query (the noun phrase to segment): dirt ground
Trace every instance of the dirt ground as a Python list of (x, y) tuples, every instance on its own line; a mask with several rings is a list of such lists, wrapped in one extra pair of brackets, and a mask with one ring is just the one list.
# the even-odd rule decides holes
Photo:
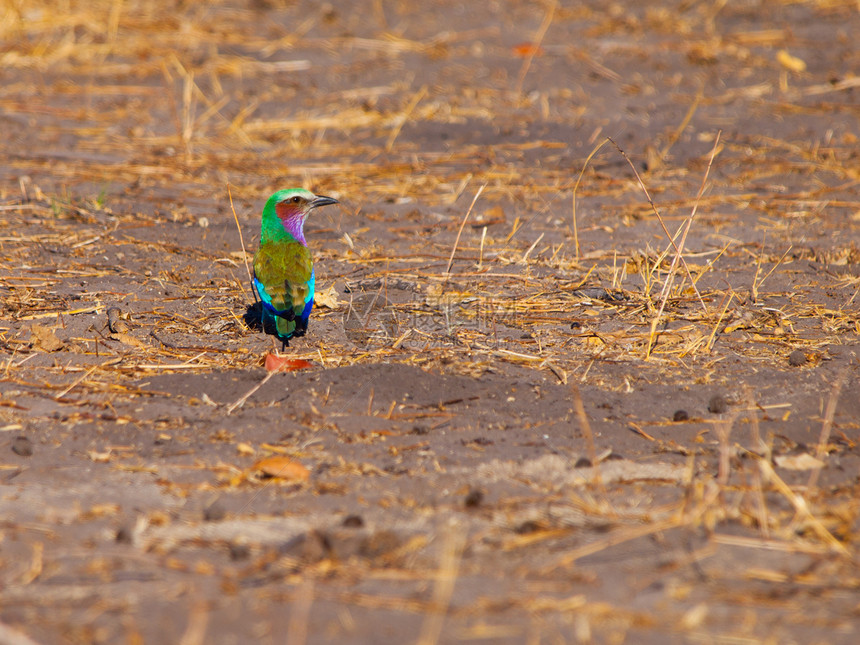
[[(860, 120), (860, 13), (854, 0), (722, 2), (357, 2), (104, 0), (58, 3), (21, 0), (0, 3), (0, 294), (0, 643), (369, 643), (856, 643), (860, 637), (860, 342)], [(308, 334), (283, 352), (310, 364), (288, 372), (269, 371), (263, 360), (281, 346), (257, 324), (245, 261), (258, 245), (260, 209), (272, 191), (300, 185), (342, 202), (315, 212), (305, 231), (316, 259), (317, 299)]]

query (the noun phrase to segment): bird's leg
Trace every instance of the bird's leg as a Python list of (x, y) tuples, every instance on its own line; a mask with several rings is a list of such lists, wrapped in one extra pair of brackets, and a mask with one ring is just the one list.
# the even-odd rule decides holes
[(265, 307), (257, 289), (255, 281), (251, 281), (251, 289), (255, 299), (253, 305), (256, 308), (259, 304), (260, 317), (261, 325), (263, 324), (263, 320), (265, 315), (264, 312)]

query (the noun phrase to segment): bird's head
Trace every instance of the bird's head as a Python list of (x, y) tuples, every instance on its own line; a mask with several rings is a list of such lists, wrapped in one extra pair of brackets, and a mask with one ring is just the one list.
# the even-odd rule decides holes
[(336, 199), (325, 196), (318, 196), (307, 190), (300, 188), (278, 190), (269, 198), (263, 210), (262, 227), (264, 240), (269, 237), (277, 237), (285, 231), (303, 244), (305, 243), (303, 228), (304, 222), (312, 210), (321, 206), (339, 203)]

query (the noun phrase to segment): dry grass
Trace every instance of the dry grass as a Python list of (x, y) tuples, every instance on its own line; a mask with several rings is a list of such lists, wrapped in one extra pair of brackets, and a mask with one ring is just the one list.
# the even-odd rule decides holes
[[(421, 28), (326, 29), (327, 12), (314, 10), (297, 23), (259, 25), (251, 10), (217, 3), (167, 11), (162, 3), (106, 1), (91, 3), (4, 2), (0, 7), (0, 60), (9, 77), (0, 107), (26, 133), (3, 149), (9, 160), (0, 189), (3, 382), (9, 392), (37, 392), (68, 411), (64, 420), (91, 419), (148, 427), (152, 423), (114, 409), (116, 402), (155, 396), (141, 384), (153, 375), (243, 371), (260, 366), (270, 344), (242, 318), (251, 297), (243, 235), (255, 231), (261, 200), (284, 182), (324, 188), (340, 197), (344, 210), (313, 222), (319, 293), (335, 285), (334, 299), (315, 309), (312, 326), (330, 331), (294, 344), (290, 354), (329, 369), (389, 361), (475, 377), (508, 370), (546, 377), (569, 388), (577, 427), (584, 433), (591, 470), (588, 486), (547, 492), (609, 530), (577, 545), (568, 540), (583, 527), (547, 513), (532, 533), (512, 535), (510, 523), (450, 528), (434, 561), (421, 560), (423, 542), (378, 565), (320, 559), (301, 582), (283, 557), (273, 577), (301, 591), (290, 618), (290, 642), (308, 642), (310, 605), (318, 599), (422, 614), (419, 643), (441, 643), (444, 621), (489, 606), (518, 606), (534, 618), (576, 612), (583, 643), (599, 628), (620, 633), (653, 625), (654, 617), (576, 595), (482, 596), (467, 610), (453, 599), (457, 576), (471, 572), (464, 554), (489, 542), (516, 554), (544, 543), (566, 546), (533, 570), (536, 576), (575, 575), (579, 561), (627, 543), (673, 532), (708, 533), (708, 547), (687, 553), (692, 567), (723, 547), (811, 555), (856, 572), (856, 500), (818, 488), (821, 465), (803, 482), (780, 475), (771, 457), (775, 436), (761, 436), (759, 419), (782, 411), (744, 386), (733, 360), (784, 370), (793, 351), (804, 354), (804, 371), (828, 360), (828, 348), (856, 343), (860, 333), (855, 138), (831, 134), (812, 142), (741, 132), (719, 133), (731, 115), (748, 110), (821, 119), (852, 106), (842, 99), (859, 84), (853, 76), (827, 83), (765, 54), (795, 42), (787, 28), (718, 33), (716, 4), (675, 15), (656, 8), (638, 16), (546, 4), (524, 37), (531, 44), (501, 79), (481, 84), (463, 64), (424, 82), (399, 71), (501, 47), (497, 25), (426, 34)], [(736, 412), (706, 430), (717, 457), (704, 468), (699, 445), (665, 442), (632, 420), (637, 439), (690, 459), (679, 498), (630, 510), (622, 490), (608, 485), (578, 384), (618, 393), (669, 383), (717, 384), (744, 391)], [(624, 34), (633, 53), (659, 35), (690, 65), (710, 66), (725, 60), (768, 70), (770, 81), (750, 73), (736, 86), (690, 87), (675, 121), (613, 149), (615, 123), (588, 116), (581, 89), (543, 87), (542, 56), (578, 61), (625, 97), (666, 92), (608, 67), (603, 57), (554, 39), (553, 30), (575, 19), (588, 21), (590, 38)], [(857, 387), (856, 358), (824, 389), (813, 452), (820, 464), (855, 440), (833, 424), (838, 404)], [(326, 588), (324, 580), (379, 577), (431, 581), (427, 599)], [(443, 405), (431, 412), (375, 411), (372, 388), (365, 416), (377, 423), (421, 419), (444, 425), (454, 414)], [(270, 372), (229, 406), (190, 396), (182, 403), (232, 414), (275, 377)], [(708, 570), (726, 586), (787, 575), (764, 567), (743, 572)], [(202, 605), (190, 612), (183, 642), (203, 642), (213, 628)], [(2, 430), (21, 430), (26, 419), (13, 394), (2, 396)], [(385, 476), (375, 465), (345, 460), (331, 471), (356, 477)], [(475, 625), (467, 637), (523, 636), (518, 626)], [(695, 637), (705, 617), (690, 609), (670, 629)], [(576, 147), (551, 133), (572, 123), (592, 126)], [(225, 463), (221, 492), (255, 485)], [(378, 2), (371, 16), (381, 24), (407, 4)], [(835, 1), (796, 3), (826, 12), (847, 11), (855, 3)], [(18, 582), (25, 587), (41, 576), (41, 552)], [(340, 323), (347, 313), (376, 317), (355, 331)], [(463, 132), (456, 145), (439, 145), (437, 131)], [(824, 569), (809, 573), (803, 584), (832, 584)], [(842, 237), (806, 239), (818, 227), (842, 232)], [(501, 499), (498, 506), (519, 519), (516, 499)], [(728, 525), (749, 529), (744, 537), (720, 529)], [(111, 460), (109, 452), (89, 454), (91, 461)], [(499, 134), (498, 124), (512, 124), (510, 136)], [(336, 82), (319, 80), (328, 65)], [(572, 203), (573, 217), (556, 216)]]

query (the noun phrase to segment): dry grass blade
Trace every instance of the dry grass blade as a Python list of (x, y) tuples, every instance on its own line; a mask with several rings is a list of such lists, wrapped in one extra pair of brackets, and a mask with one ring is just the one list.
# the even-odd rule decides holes
[(445, 272), (446, 276), (450, 276), (450, 272), (461, 235), (469, 216), (475, 204), (486, 186), (484, 183), (478, 190), (464, 216), (457, 234), (448, 262)]
[(95, 365), (87, 371), (66, 388), (54, 397), (56, 401), (63, 398), (72, 390), (80, 384), (90, 376), (98, 369), (103, 365)]
[(539, 28), (528, 54), (519, 72), (515, 89), (515, 95), (519, 98), (522, 94), (522, 90), (525, 78), (549, 28), (552, 22), (556, 7), (556, 0), (552, 0), (550, 5)]
[(680, 243), (676, 245), (675, 236), (670, 234), (646, 187), (634, 165), (622, 148), (613, 139), (609, 139), (618, 150), (631, 168), (635, 176), (675, 253), (668, 275), (661, 292), (661, 301), (658, 311), (652, 320), (645, 358), (649, 359), (656, 340), (656, 332), (668, 299), (676, 268), (679, 262), (684, 266), (688, 278), (703, 309), (707, 312), (707, 306), (698, 290), (695, 280), (683, 256), (683, 250), (687, 236), (697, 211), (699, 202), (704, 192), (706, 184), (714, 158), (717, 152), (721, 133), (718, 132), (712, 149), (707, 168), (691, 213), (685, 221)]
[[(656, 207), (644, 183), (634, 165), (626, 153), (612, 138), (607, 138), (616, 148), (631, 168), (641, 189), (642, 189), (670, 244), (675, 250), (676, 256), (684, 266), (688, 277), (694, 286), (695, 282), (683, 256), (680, 252), (679, 248), (675, 241), (675, 237), (668, 230), (662, 217)], [(708, 309), (697, 289), (696, 293), (704, 310)], [(711, 161), (716, 150), (716, 146), (712, 152)], [(670, 278), (674, 274), (670, 272)], [(708, 169), (711, 168), (709, 163)], [(705, 178), (707, 178), (707, 172)]]
[(642, 525), (618, 530), (607, 537), (575, 549), (567, 553), (556, 561), (552, 568), (563, 568), (571, 565), (581, 558), (598, 553), (615, 546), (643, 537), (656, 534), (685, 524), (683, 517), (679, 515), (655, 521)]
[[(712, 350), (721, 324), (724, 319), (735, 296), (734, 292), (731, 292), (726, 299), (725, 304), (717, 320), (714, 324), (706, 344), (706, 347), (708, 351)], [(653, 326), (652, 328), (652, 334), (653, 332)]]
[(188, 623), (186, 629), (179, 642), (179, 645), (202, 645), (207, 642), (206, 637), (209, 620), (209, 609), (206, 603), (201, 601), (195, 605), (188, 619)]
[(310, 612), (312, 607), (315, 594), (315, 583), (313, 577), (308, 575), (296, 591), (296, 600), (292, 605), (286, 641), (287, 645), (305, 645), (308, 641)]
[(704, 175), (691, 212), (684, 222), (682, 236), (679, 244), (675, 245), (674, 238), (670, 238), (671, 243), (675, 250), (675, 254), (673, 258), (668, 277), (661, 292), (661, 313), (664, 308), (669, 295), (671, 284), (675, 274), (675, 270), (679, 262), (683, 263), (688, 277), (704, 311), (709, 311), (697, 288), (696, 283), (683, 256), (683, 252), (692, 223), (697, 213), (700, 202), (705, 190), (712, 165), (718, 150), (722, 131), (718, 131), (714, 143)]
[[(750, 427), (750, 435), (752, 451), (763, 455), (766, 460), (771, 460), (771, 449), (762, 439), (757, 411), (758, 407), (755, 402), (751, 388), (746, 387), (744, 395)], [(753, 489), (756, 517), (762, 537), (766, 539), (770, 537), (770, 529), (768, 515), (768, 511), (763, 482), (763, 477), (761, 469), (753, 469)]]
[[(50, 642), (99, 636), (130, 643), (231, 641), (482, 642), (740, 641), (845, 640), (857, 616), (852, 593), (859, 579), (854, 427), (860, 216), (851, 77), (824, 84), (826, 70), (844, 70), (855, 53), (850, 36), (816, 48), (822, 34), (860, 33), (856, 0), (800, 1), (774, 26), (778, 2), (752, 13), (744, 3), (693, 3), (683, 12), (633, 3), (450, 3), (104, 0), (93, 3), (30, 0), (1, 4), (3, 83), (0, 189), (0, 444), (4, 482), (0, 603), (7, 625)], [(305, 230), (319, 289), (307, 333), (280, 356), (253, 300), (253, 250), (243, 243), (260, 192), (273, 185), (329, 186), (353, 207), (318, 211)], [(251, 608), (246, 620), (204, 613), (193, 589), (205, 588), (206, 608)], [(616, 131), (628, 150), (645, 150), (647, 167), (606, 147)], [(158, 622), (122, 611), (128, 586)], [(730, 87), (702, 90), (702, 76), (731, 79)], [(91, 558), (93, 535), (108, 550)], [(786, 66), (788, 50), (809, 69)], [(599, 581), (599, 600), (585, 588)]]
[(431, 608), (425, 616), (416, 645), (435, 645), (439, 642), (445, 617), (449, 607), (458, 575), (463, 551), (466, 541), (466, 533), (457, 526), (446, 527), (439, 568), (436, 575), (434, 583)]
[(406, 107), (398, 118), (393, 129), (388, 138), (385, 148), (387, 152), (391, 152), (395, 141), (401, 130), (407, 121), (417, 105), (426, 94), (428, 89), (425, 84), (412, 97)]
[[(248, 277), (249, 284), (253, 286), (253, 279), (248, 260), (248, 255), (244, 243), (242, 231), (234, 205), (232, 197), (232, 193), (229, 185), (227, 186), (228, 192), (228, 196), (232, 212), (237, 229), (240, 241), (240, 245), (242, 250), (244, 263)], [(243, 290), (243, 295), (244, 293), (244, 287)]]
[[(758, 280), (761, 264), (761, 255), (757, 263), (756, 272), (753, 278), (753, 283), (751, 289), (751, 295), (754, 302), (758, 301), (759, 290), (764, 282), (783, 262), (788, 254), (792, 249), (794, 245), (790, 245), (783, 254), (766, 275), (760, 280)], [(762, 245), (762, 254), (764, 251), (764, 239)]]
[(519, 262), (521, 264), (528, 265), (528, 258), (531, 253), (544, 237), (545, 233), (542, 232), (538, 237), (532, 244), (525, 252)]
[(603, 484), (600, 475), (600, 471), (594, 437), (590, 422), (586, 413), (579, 387), (574, 383), (570, 384), (572, 392), (575, 412), (583, 433), (586, 438), (586, 444), (590, 462), (592, 467), (593, 477), (593, 483), (599, 490), (603, 491)]
[[(827, 448), (831, 432), (837, 404), (843, 387), (847, 379), (849, 368), (845, 367), (838, 375), (831, 389), (826, 406), (821, 431), (816, 449), (816, 455), (820, 460), (827, 456), (828, 452)], [(821, 472), (821, 467), (817, 467), (812, 470), (807, 486), (811, 490), (816, 486)]]
[(576, 200), (577, 192), (581, 182), (583, 175), (591, 160), (604, 145), (611, 140), (607, 138), (592, 149), (586, 159), (574, 185), (572, 195), (572, 218), (575, 249), (575, 256), (578, 261), (581, 256), (580, 245), (578, 231), (578, 224), (576, 208)]
[(255, 393), (273, 377), (273, 376), (279, 372), (273, 371), (269, 371), (264, 378), (241, 397), (227, 408), (226, 414), (229, 415), (238, 408), (243, 406), (247, 399)]
[(703, 98), (703, 93), (699, 91), (684, 117), (681, 123), (674, 132), (660, 152), (660, 162), (667, 157), (670, 150), (678, 140), (691, 121)]
[(778, 491), (794, 506), (797, 520), (808, 522), (814, 532), (823, 542), (842, 555), (848, 557), (852, 556), (848, 550), (812, 513), (805, 499), (799, 494), (794, 492), (777, 474), (769, 462), (759, 458), (758, 462), (766, 482), (773, 484)]
[(62, 311), (55, 311), (29, 315), (24, 315), (17, 318), (19, 320), (34, 320), (70, 315), (94, 313), (100, 313), (105, 308), (100, 302), (98, 304), (91, 306)]

